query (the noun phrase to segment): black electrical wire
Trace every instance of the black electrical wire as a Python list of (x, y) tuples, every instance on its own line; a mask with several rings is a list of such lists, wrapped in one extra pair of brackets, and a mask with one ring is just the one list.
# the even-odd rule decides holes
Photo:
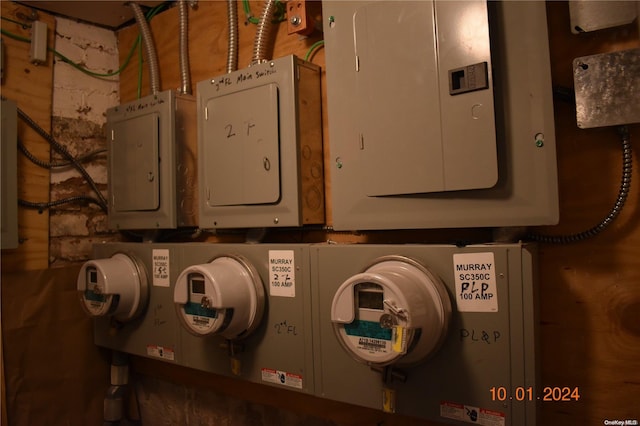
[[(50, 169), (68, 167), (73, 165), (73, 163), (69, 161), (63, 162), (49, 162), (41, 160), (31, 153), (27, 148), (22, 142), (21, 140), (18, 140), (18, 148), (22, 154), (34, 164), (38, 166), (46, 169)], [(79, 162), (83, 162), (100, 154), (107, 152), (106, 148), (90, 152), (82, 156), (76, 157)]]
[(36, 209), (40, 212), (50, 208), (65, 204), (78, 202), (82, 201), (96, 204), (101, 207), (100, 201), (95, 198), (88, 196), (84, 195), (80, 195), (58, 200), (47, 202), (35, 202), (27, 201), (22, 199), (18, 199), (18, 204), (23, 207), (27, 208)]
[(569, 235), (545, 235), (534, 233), (528, 235), (528, 239), (544, 243), (553, 244), (567, 244), (581, 241), (593, 237), (601, 232), (609, 226), (617, 217), (624, 206), (630, 189), (632, 177), (632, 150), (627, 126), (620, 126), (619, 131), (621, 140), (623, 157), (622, 166), (622, 178), (617, 198), (613, 206), (607, 216), (597, 225), (585, 231)]
[(107, 205), (108, 205), (107, 201), (98, 188), (94, 180), (76, 158), (72, 156), (66, 148), (56, 140), (25, 113), (19, 108), (17, 108), (18, 115), (22, 119), (35, 131), (46, 140), (47, 140), (54, 149), (65, 157), (80, 173), (96, 194), (98, 198), (98, 204), (102, 210), (106, 213), (108, 209)]

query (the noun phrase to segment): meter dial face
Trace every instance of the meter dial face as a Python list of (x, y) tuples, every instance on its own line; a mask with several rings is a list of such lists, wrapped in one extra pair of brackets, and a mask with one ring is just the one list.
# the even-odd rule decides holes
[(146, 307), (148, 299), (148, 284), (146, 270), (134, 257), (121, 253), (117, 253), (109, 258), (90, 260), (83, 265), (80, 271), (77, 282), (77, 288), (82, 308), (92, 317), (111, 316), (121, 322), (126, 322), (140, 315)]
[(198, 273), (192, 273), (187, 276), (189, 298), (187, 302), (181, 307), (182, 311), (183, 320), (186, 325), (194, 334), (205, 335), (213, 334), (219, 331), (223, 331), (226, 315), (226, 310), (213, 308), (212, 303), (211, 296), (207, 296), (205, 289), (205, 276)]
[(333, 299), (331, 316), (336, 336), (345, 350), (356, 360), (374, 366), (384, 366), (392, 364), (413, 364), (421, 361), (436, 351), (446, 334), (451, 313), (451, 303), (444, 284), (419, 263), (407, 258), (396, 256), (390, 256), (380, 259), (362, 273), (352, 276), (340, 286)]
[(227, 255), (216, 258), (208, 264), (194, 265), (187, 268), (178, 277), (174, 291), (174, 301), (177, 314), (185, 328), (191, 333), (198, 336), (220, 335), (228, 339), (238, 339), (246, 337), (258, 326), (264, 310), (265, 298), (263, 284), (255, 268), (244, 257)]
[(86, 288), (81, 299), (84, 309), (92, 316), (105, 316), (117, 308), (119, 297), (114, 298), (113, 295), (105, 295), (98, 284), (98, 271), (95, 266), (86, 267)]

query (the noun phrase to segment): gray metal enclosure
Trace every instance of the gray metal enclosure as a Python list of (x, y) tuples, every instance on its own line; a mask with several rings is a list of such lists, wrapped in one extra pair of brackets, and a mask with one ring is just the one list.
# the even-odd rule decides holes
[[(94, 259), (107, 259), (119, 252), (138, 260), (149, 279), (149, 301), (141, 317), (115, 327), (110, 317), (98, 317), (95, 322), (95, 341), (99, 346), (181, 365), (199, 370), (335, 400), (415, 417), (459, 424), (474, 421), (478, 424), (535, 425), (538, 390), (536, 386), (536, 316), (535, 255), (532, 247), (520, 244), (492, 244), (461, 247), (446, 245), (223, 244), (192, 243), (172, 244), (134, 243), (104, 243), (94, 247)], [(393, 364), (375, 369), (357, 360), (343, 348), (334, 329), (331, 311), (338, 287), (379, 259), (392, 256), (410, 260), (444, 285), (442, 296), (449, 302), (450, 312), (440, 347), (424, 360), (410, 365)], [(195, 265), (204, 265), (221, 256), (240, 256), (256, 270), (265, 291), (265, 309), (258, 327), (245, 338), (230, 342), (219, 335), (198, 336), (189, 332), (179, 318), (180, 305), (173, 302), (176, 281), (184, 270)], [(404, 309), (409, 317), (424, 308), (413, 305)], [(233, 308), (239, 312), (248, 306), (240, 300)], [(283, 264), (291, 266), (285, 279), (281, 273)], [(425, 330), (414, 330), (418, 339), (426, 337)], [(409, 345), (407, 354), (416, 349)], [(286, 291), (279, 288), (286, 282)]]

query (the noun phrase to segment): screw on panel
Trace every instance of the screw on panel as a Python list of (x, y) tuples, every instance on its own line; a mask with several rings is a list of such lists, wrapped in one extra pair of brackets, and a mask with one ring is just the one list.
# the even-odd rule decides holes
[(540, 133), (537, 133), (534, 138), (536, 146), (539, 147), (539, 148), (544, 146), (544, 134)]
[(274, 218), (273, 222), (275, 223), (273, 224), (278, 224), (279, 222), (279, 218), (275, 217), (277, 218)]
[(301, 16), (294, 16), (290, 18), (290, 23), (295, 26), (299, 26), (300, 25), (302, 21), (300, 17)]
[(341, 169), (343, 165), (342, 164), (341, 158), (339, 157), (337, 157), (335, 161), (336, 161), (336, 167), (339, 169)]

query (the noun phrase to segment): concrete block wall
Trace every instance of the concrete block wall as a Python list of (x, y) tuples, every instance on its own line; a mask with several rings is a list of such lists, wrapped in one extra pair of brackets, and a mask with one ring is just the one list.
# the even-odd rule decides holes
[[(83, 73), (56, 57), (54, 72), (52, 135), (76, 157), (106, 148), (105, 126), (107, 109), (119, 103), (119, 77), (96, 78)], [(120, 240), (120, 234), (108, 231), (106, 214), (95, 204), (74, 203), (58, 206), (50, 211), (50, 233), (49, 262), (52, 267), (88, 260), (93, 242)], [(55, 49), (66, 57), (96, 73), (106, 74), (117, 70), (119, 66), (117, 39), (112, 31), (62, 18), (57, 18)], [(51, 201), (79, 195), (95, 196), (78, 171), (72, 167), (52, 168), (51, 179)], [(102, 152), (81, 163), (96, 182), (103, 195), (107, 196), (106, 152)], [(61, 155), (52, 150), (52, 161), (59, 162), (63, 160)]]

